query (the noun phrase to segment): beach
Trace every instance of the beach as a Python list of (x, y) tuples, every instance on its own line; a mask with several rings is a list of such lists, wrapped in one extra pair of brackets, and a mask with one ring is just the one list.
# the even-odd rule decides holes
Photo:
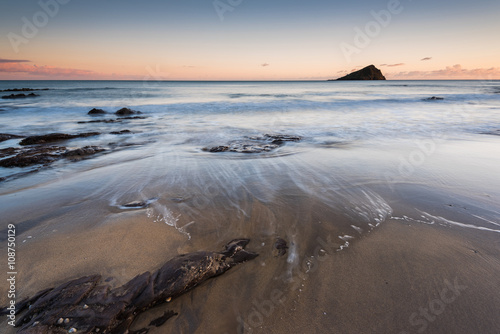
[[(169, 309), (179, 313), (160, 327), (150, 328), (149, 333), (497, 333), (500, 326), (500, 294), (500, 181), (496, 170), (500, 160), (499, 82), (390, 81), (382, 83), (288, 82), (263, 83), (249, 82), (154, 82), (32, 82), (20, 83), (50, 90), (37, 92), (42, 96), (28, 101), (2, 102), (0, 132), (25, 137), (58, 132), (72, 135), (93, 132), (99, 135), (76, 137), (34, 147), (58, 145), (62, 153), (47, 164), (0, 168), (0, 208), (2, 212), (0, 253), (7, 257), (8, 223), (16, 227), (16, 301), (83, 275), (100, 274), (112, 288), (120, 286), (146, 271), (152, 272), (177, 255), (201, 251), (220, 251), (232, 238), (250, 238), (247, 248), (260, 256), (207, 281), (183, 295), (139, 315), (130, 329), (139, 330)], [(88, 147), (99, 147), (104, 150), (76, 158), (66, 152)], [(18, 137), (1, 142), (1, 149), (25, 150)], [(140, 112), (127, 120), (114, 112), (125, 106)], [(276, 256), (275, 244), (278, 237), (287, 243), (286, 255)], [(16, 333), (3, 318), (1, 332)], [(87, 115), (92, 108), (102, 108), (107, 114)], [(0, 89), (12, 88), (13, 82), (1, 81)], [(10, 302), (6, 293), (0, 295), (1, 306)]]

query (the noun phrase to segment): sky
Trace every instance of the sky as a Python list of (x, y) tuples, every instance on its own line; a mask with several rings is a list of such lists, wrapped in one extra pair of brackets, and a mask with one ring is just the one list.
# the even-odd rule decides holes
[(371, 64), (377, 66), (388, 79), (500, 79), (500, 0), (353, 0), (345, 1), (323, 0), (95, 0), (1, 0), (0, 8), (0, 80), (44, 80), (48, 79), (89, 80), (315, 80), (334, 79)]

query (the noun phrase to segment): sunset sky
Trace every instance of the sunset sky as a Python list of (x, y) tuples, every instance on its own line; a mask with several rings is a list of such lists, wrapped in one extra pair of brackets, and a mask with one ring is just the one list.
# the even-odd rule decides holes
[(100, 79), (172, 80), (309, 80), (335, 78), (370, 64), (379, 67), (388, 79), (500, 79), (500, 0), (392, 0), (388, 1), (360, 0), (342, 1), (320, 0), (147, 0), (143, 1), (113, 0), (5, 0), (0, 3), (0, 79)]

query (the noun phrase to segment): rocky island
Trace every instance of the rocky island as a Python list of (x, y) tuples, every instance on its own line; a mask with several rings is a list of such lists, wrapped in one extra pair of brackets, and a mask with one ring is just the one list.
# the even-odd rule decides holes
[[(347, 75), (337, 79), (335, 80), (386, 80), (386, 79), (380, 70), (373, 65), (370, 65), (362, 69), (351, 73)], [(334, 79), (331, 79), (327, 81), (334, 81)]]

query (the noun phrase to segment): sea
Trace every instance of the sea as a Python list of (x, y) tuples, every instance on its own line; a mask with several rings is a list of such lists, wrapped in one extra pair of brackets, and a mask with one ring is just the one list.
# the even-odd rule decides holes
[[(369, 232), (390, 218), (418, 224), (439, 224), (457, 229), (473, 229), (480, 233), (499, 233), (500, 227), (500, 81), (277, 81), (273, 82), (141, 81), (0, 81), (0, 90), (31, 87), (39, 97), (0, 100), (0, 133), (28, 136), (56, 133), (74, 134), (97, 131), (100, 135), (53, 143), (70, 148), (100, 146), (106, 151), (78, 160), (62, 159), (45, 166), (0, 168), (0, 207), (3, 230), (8, 222), (17, 224), (19, 233), (41, 237), (60, 229), (98, 224), (111, 216), (138, 209), (151, 224), (165, 224), (183, 238), (192, 242), (211, 234), (221, 241), (242, 232), (243, 217), (251, 217), (256, 203), (269, 209), (256, 226), (244, 231), (258, 238), (279, 235), (299, 246), (304, 231), (314, 224), (332, 224), (342, 249), (361, 234)], [(206, 148), (244, 143), (268, 135), (300, 136), (301, 140), (286, 142), (276, 148), (258, 153), (210, 152)], [(114, 112), (124, 107), (139, 111), (141, 118), (106, 123), (88, 121), (118, 119)], [(21, 147), (17, 138), (0, 142), (0, 149)], [(325, 217), (337, 217), (328, 222), (307, 216), (316, 211), (329, 212)], [(297, 263), (301, 251), (289, 251), (289, 263)], [(87, 115), (92, 108), (104, 109), (107, 115)], [(24, 92), (2, 92), (3, 96)]]

